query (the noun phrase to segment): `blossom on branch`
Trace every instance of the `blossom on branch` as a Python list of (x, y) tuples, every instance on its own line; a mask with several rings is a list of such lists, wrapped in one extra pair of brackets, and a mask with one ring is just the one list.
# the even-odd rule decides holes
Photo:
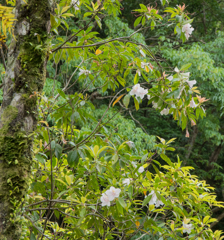
[(196, 80), (188, 81), (187, 79), (187, 81), (186, 81), (191, 89), (193, 86), (194, 85), (197, 83)]
[(135, 84), (137, 85), (133, 86), (132, 90), (130, 92), (131, 97), (133, 95), (135, 95), (136, 97), (140, 97), (142, 100), (144, 97), (148, 92), (148, 90), (141, 87), (140, 84)]
[(196, 108), (197, 106), (195, 103), (193, 97), (192, 100), (190, 102), (190, 107), (192, 108)]
[(134, 142), (130, 141), (126, 142), (126, 144), (131, 148), (135, 147), (134, 146)]
[(79, 4), (80, 4), (79, 0), (72, 0), (71, 3), (73, 5), (74, 5), (75, 10), (79, 10)]
[(183, 220), (183, 228), (185, 228), (183, 231), (183, 233), (187, 233), (190, 234), (193, 228), (192, 224), (186, 224)]
[(158, 199), (154, 190), (152, 190), (150, 194), (148, 196), (152, 195), (152, 197), (149, 202), (149, 205), (151, 205), (155, 204), (156, 207), (159, 207), (161, 205), (162, 206), (165, 204), (160, 200)]
[(182, 27), (182, 32), (186, 33), (185, 34), (186, 39), (188, 40), (188, 39), (192, 33), (194, 29), (191, 25), (190, 23), (186, 24)]
[(116, 198), (120, 196), (119, 195), (121, 191), (121, 189), (117, 188), (117, 189), (112, 186), (113, 187), (109, 187), (111, 188), (105, 192), (108, 197), (110, 201), (112, 201)]
[(138, 170), (139, 174), (140, 173), (144, 172), (144, 167), (142, 165)]
[(104, 193), (103, 193), (100, 199), (102, 203), (102, 206), (110, 206), (110, 201), (108, 196)]
[(129, 179), (131, 178), (127, 178), (122, 181), (122, 182), (124, 186), (128, 186), (129, 185), (131, 180)]
[(170, 81), (174, 80), (173, 79), (173, 76), (171, 74), (170, 76), (166, 78)]
[(87, 70), (80, 68), (79, 76), (84, 74), (85, 75), (87, 76), (88, 75), (92, 73), (88, 70)]
[(160, 113), (162, 115), (168, 115), (169, 113), (169, 109), (168, 108), (164, 108)]

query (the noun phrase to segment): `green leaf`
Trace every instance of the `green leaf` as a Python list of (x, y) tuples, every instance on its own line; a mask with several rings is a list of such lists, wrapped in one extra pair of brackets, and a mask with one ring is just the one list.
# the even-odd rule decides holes
[(72, 167), (72, 166), (76, 166), (78, 163), (79, 158), (78, 153), (76, 148), (74, 151), (69, 152), (67, 159), (68, 164)]
[(167, 164), (171, 166), (173, 166), (173, 164), (169, 158), (164, 154), (162, 154), (164, 153), (160, 154), (160, 157), (165, 161), (166, 161)]
[(146, 197), (143, 201), (142, 206), (144, 206), (148, 204), (152, 197), (152, 195), (150, 195)]
[(55, 149), (55, 154), (58, 160), (59, 159), (60, 159), (62, 152), (62, 147), (58, 144), (56, 144)]
[(30, 240), (36, 240), (36, 238), (34, 234), (35, 233), (31, 233), (30, 238)]
[(145, 24), (146, 19), (145, 15), (142, 19), (142, 26), (146, 25)]
[(118, 76), (117, 75), (117, 79), (120, 84), (124, 87), (126, 82), (125, 81), (122, 77)]
[(55, 149), (55, 144), (56, 146), (55, 140), (52, 140), (51, 143), (51, 148), (52, 150)]
[(35, 157), (36, 160), (43, 164), (45, 164), (45, 159), (41, 156), (38, 154), (36, 154)]
[(116, 201), (116, 205), (118, 212), (122, 214), (123, 216), (123, 208), (119, 202), (120, 201)]
[(137, 72), (134, 78), (134, 84), (136, 85), (138, 83), (139, 77)]
[(134, 101), (136, 110), (139, 110), (139, 104), (136, 98), (134, 96)]
[(127, 109), (130, 101), (130, 99), (131, 95), (129, 94), (127, 94), (123, 99), (123, 104), (124, 104)]
[(60, 96), (64, 98), (65, 99), (67, 99), (65, 94), (61, 89), (57, 89), (58, 92)]
[(128, 194), (130, 198), (132, 198), (133, 192), (133, 186), (131, 184), (128, 189)]
[(180, 71), (184, 71), (191, 67), (192, 63), (188, 63), (188, 64), (183, 65), (180, 70)]
[(142, 18), (142, 16), (141, 16), (137, 18), (134, 23), (134, 27), (136, 27), (140, 22)]
[(124, 200), (122, 199), (124, 198), (118, 197), (118, 200), (120, 204), (123, 208), (126, 208), (126, 204)]
[(153, 30), (155, 25), (156, 25), (155, 21), (153, 19), (151, 22), (151, 29)]
[(57, 164), (57, 158), (53, 157), (52, 160), (52, 167), (54, 168)]
[(148, 153), (146, 153), (141, 159), (141, 163), (144, 163), (148, 156)]

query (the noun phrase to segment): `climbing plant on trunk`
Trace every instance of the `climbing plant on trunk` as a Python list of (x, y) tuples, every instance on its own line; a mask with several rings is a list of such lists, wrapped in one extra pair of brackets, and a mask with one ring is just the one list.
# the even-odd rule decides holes
[(20, 239), (20, 220), (18, 212), (28, 187), (32, 160), (32, 133), (36, 126), (37, 112), (37, 98), (34, 92), (41, 92), (44, 85), (48, 52), (48, 38), (50, 30), (50, 14), (52, 7), (52, 2), (49, 0), (18, 0), (16, 3), (15, 14), (16, 22), (14, 32), (14, 37), (11, 42), (10, 47), (8, 52), (6, 73), (3, 84), (3, 100), (0, 112), (0, 239)]

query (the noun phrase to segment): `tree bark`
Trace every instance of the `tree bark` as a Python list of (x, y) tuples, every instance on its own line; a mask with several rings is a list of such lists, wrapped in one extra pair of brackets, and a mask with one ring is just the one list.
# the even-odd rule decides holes
[(4, 79), (3, 102), (0, 111), (0, 240), (19, 240), (21, 232), (21, 204), (28, 188), (32, 162), (32, 138), (28, 135), (36, 129), (37, 117), (37, 95), (33, 92), (41, 92), (44, 86), (46, 70), (47, 58), (49, 46), (48, 47), (50, 28), (50, 13), (52, 9), (53, 0), (26, 0), (27, 4), (22, 0), (17, 0), (16, 5), (15, 14), (17, 19), (14, 32), (15, 39), (12, 39), (8, 53), (6, 74)]

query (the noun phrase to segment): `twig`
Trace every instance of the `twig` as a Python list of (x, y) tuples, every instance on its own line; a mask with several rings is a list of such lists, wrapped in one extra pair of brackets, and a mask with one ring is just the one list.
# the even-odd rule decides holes
[(129, 109), (129, 113), (132, 119), (139, 124), (143, 131), (147, 134), (149, 134), (147, 132), (140, 122), (134, 118), (130, 110)]
[(46, 238), (51, 240), (51, 238), (50, 238), (46, 235), (37, 227), (29, 216), (25, 215), (24, 215), (32, 224), (38, 231), (38, 233), (39, 231), (42, 236), (43, 238), (43, 236), (46, 237)]

